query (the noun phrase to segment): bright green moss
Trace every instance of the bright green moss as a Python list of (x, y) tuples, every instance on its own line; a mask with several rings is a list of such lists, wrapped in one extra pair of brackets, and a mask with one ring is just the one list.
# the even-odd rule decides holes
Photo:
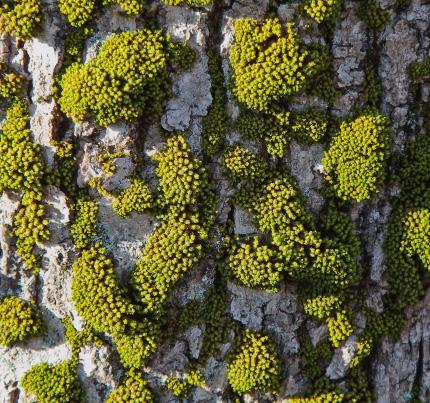
[(376, 0), (365, 0), (360, 3), (358, 14), (367, 27), (373, 30), (378, 31), (382, 30), (387, 25), (390, 20), (390, 12), (386, 10), (383, 10), (379, 4)]
[(126, 218), (133, 212), (140, 214), (153, 207), (152, 194), (147, 184), (142, 179), (134, 179), (128, 188), (120, 192), (118, 196), (116, 196), (112, 204), (113, 210), (121, 217)]
[(79, 198), (73, 206), (74, 212), (74, 219), (69, 229), (70, 235), (73, 242), (78, 248), (85, 248), (91, 244), (91, 240), (97, 233), (98, 205), (97, 203), (87, 198)]
[(40, 334), (43, 328), (43, 320), (36, 308), (25, 301), (15, 296), (0, 298), (0, 345), (5, 346), (9, 346), (13, 344), (27, 339), (33, 336)]
[(118, 152), (114, 153), (108, 153), (100, 154), (98, 157), (98, 163), (101, 165), (103, 173), (108, 176), (109, 176), (113, 175), (116, 171), (116, 167), (114, 163), (114, 159), (130, 156), (130, 152)]
[(326, 321), (329, 332), (329, 337), (334, 347), (338, 348), (341, 344), (341, 341), (345, 340), (349, 336), (353, 333), (353, 327), (351, 323), (351, 313), (346, 310), (340, 310), (336, 311), (334, 315), (328, 317)]
[(287, 129), (289, 122), (289, 112), (284, 113), (282, 123), (276, 117), (276, 116), (257, 114), (247, 111), (242, 111), (239, 116), (236, 122), (236, 129), (243, 135), (245, 139), (249, 139), (255, 141), (263, 141), (269, 154), (275, 157), (281, 157), (286, 153), (290, 135)]
[(65, 15), (67, 19), (71, 26), (76, 27), (81, 27), (91, 20), (95, 11), (96, 7), (96, 0), (59, 0), (58, 5), (60, 12)]
[(301, 141), (305, 143), (313, 143), (322, 141), (328, 130), (328, 122), (327, 113), (311, 108), (301, 112), (295, 113), (292, 120), (291, 129), (292, 133)]
[(208, 68), (211, 79), (211, 85), (212, 103), (207, 114), (202, 121), (202, 148), (207, 156), (214, 157), (220, 150), (224, 141), (230, 125), (230, 118), (227, 112), (227, 101), (226, 88), (224, 82), (224, 74), (222, 68), (220, 55), (213, 51), (208, 51)]
[(123, 9), (121, 10), (124, 10), (126, 14), (130, 16), (142, 14), (147, 3), (145, 0), (103, 0), (101, 4), (109, 6), (112, 5), (117, 5)]
[(184, 378), (169, 377), (167, 384), (168, 389), (171, 394), (178, 398), (185, 399), (189, 396), (193, 388), (197, 386), (201, 387), (205, 387), (205, 382), (201, 372), (197, 370), (186, 372)]
[(23, 40), (33, 37), (40, 25), (42, 19), (41, 0), (5, 0), (0, 3), (0, 33), (5, 34), (9, 34)]
[(163, 102), (167, 93), (167, 73), (170, 68), (181, 63), (181, 57), (186, 49), (186, 45), (173, 43), (168, 36), (164, 36), (160, 31), (137, 30), (113, 35), (106, 40), (96, 58), (84, 65), (75, 63), (70, 66), (62, 77), (60, 83), (62, 90), (61, 95), (58, 101), (63, 111), (76, 122), (94, 116), (97, 125), (104, 126), (123, 120), (134, 122), (144, 113), (145, 117), (161, 113)]
[(316, 72), (316, 63), (311, 60), (310, 53), (299, 44), (298, 34), (293, 31), (294, 24), (287, 24), (284, 28), (277, 18), (268, 19), (263, 24), (251, 18), (235, 19), (235, 42), (231, 49), (230, 57), (234, 86), (233, 92), (239, 102), (249, 108), (268, 112), (276, 102), (280, 102), (304, 89), (308, 79)]
[(412, 210), (407, 213), (403, 221), (404, 229), (403, 237), (400, 248), (400, 251), (405, 253), (409, 257), (417, 256), (425, 269), (430, 270), (430, 209), (418, 209), (416, 210)]
[(256, 237), (248, 241), (244, 242), (239, 245), (234, 245), (229, 255), (227, 263), (227, 270), (236, 282), (245, 286), (253, 288), (260, 288), (270, 292), (275, 292), (279, 291), (281, 277), (281, 273), (284, 269), (283, 265), (276, 256), (276, 252), (268, 246), (261, 244), (261, 241)]
[(260, 182), (267, 177), (269, 168), (266, 162), (246, 148), (240, 145), (237, 145), (226, 148), (223, 154), (222, 165), (223, 172), (227, 175), (232, 182), (237, 183), (243, 181)]
[(142, 375), (136, 374), (129, 374), (126, 378), (117, 389), (114, 390), (109, 396), (106, 403), (128, 403), (132, 402), (137, 403), (152, 403), (154, 402), (152, 394), (147, 385), (147, 382), (143, 379)]
[(7, 110), (7, 117), (3, 124), (0, 134), (0, 192), (6, 189), (15, 190), (26, 192), (35, 192), (41, 195), (42, 182), (42, 178), (44, 171), (44, 166), (40, 151), (40, 147), (32, 142), (29, 126), (29, 117), (25, 102), (18, 99), (16, 99)]
[(171, 218), (162, 222), (149, 239), (140, 258), (133, 269), (131, 280), (141, 302), (145, 304), (145, 312), (159, 313), (169, 294), (170, 289), (200, 260), (202, 253), (202, 228), (198, 223), (198, 216), (182, 214)]
[(274, 343), (270, 340), (268, 336), (261, 335), (250, 330), (246, 329), (236, 344), (227, 369), (227, 377), (230, 385), (234, 392), (240, 394), (252, 391), (266, 391), (270, 390), (277, 391), (280, 385), (281, 365)]
[(338, 0), (308, 0), (304, 6), (304, 11), (307, 16), (312, 19), (319, 24), (325, 22), (332, 22), (340, 16), (341, 6), (341, 2)]
[(319, 296), (312, 298), (307, 299), (304, 304), (304, 309), (306, 314), (322, 319), (328, 317), (333, 311), (337, 311), (341, 308), (343, 301), (339, 296), (335, 295), (329, 295), (327, 296)]
[(156, 170), (156, 174), (159, 180), (159, 188), (160, 194), (159, 203), (161, 207), (167, 206), (172, 213), (185, 210), (189, 206), (194, 206), (198, 204), (204, 188), (207, 182), (207, 175), (200, 161), (193, 156), (190, 149), (182, 135), (177, 135), (168, 139), (164, 148), (153, 157), (157, 164)]
[(96, 343), (97, 346), (101, 346), (102, 344), (101, 340), (95, 335), (91, 326), (85, 325), (79, 332), (73, 325), (71, 317), (67, 317), (62, 320), (63, 325), (65, 329), (65, 340), (68, 342), (72, 349), (72, 354), (79, 354), (80, 350), (86, 345), (92, 343)]
[(337, 196), (345, 200), (354, 200), (359, 202), (369, 199), (383, 181), (385, 177), (386, 161), (389, 155), (391, 143), (388, 119), (375, 111), (370, 110), (352, 121), (343, 121), (338, 131), (333, 137), (322, 161), (326, 175), (326, 180), (332, 187)]
[(39, 268), (39, 258), (33, 254), (33, 250), (36, 244), (40, 243), (49, 239), (50, 233), (48, 226), (48, 221), (45, 217), (45, 207), (37, 200), (32, 200), (28, 201), (23, 198), (22, 204), (14, 217), (12, 232), (12, 236), (16, 237), (16, 244), (17, 252), (25, 263), (27, 267), (37, 272)]
[(60, 402), (69, 403), (79, 403), (84, 401), (83, 391), (79, 382), (77, 371), (78, 362), (77, 358), (73, 358), (55, 365), (51, 365), (44, 363), (33, 366), (30, 370), (25, 373), (20, 383), (25, 392), (33, 395), (37, 402), (42, 403), (56, 403)]
[(105, 249), (99, 245), (95, 245), (83, 251), (73, 264), (73, 273), (74, 275), (71, 288), (72, 292), (72, 299), (78, 312), (97, 332), (116, 333), (124, 332), (130, 323), (130, 316), (135, 313), (135, 308), (125, 297), (123, 291), (118, 285), (112, 262), (106, 255)]
[(18, 74), (14, 73), (5, 63), (0, 61), (0, 98), (9, 98), (17, 96), (22, 90), (24, 85), (24, 81), (23, 77)]
[(161, 339), (161, 334), (159, 324), (144, 318), (133, 324), (135, 328), (132, 332), (124, 333), (117, 333), (113, 335), (113, 338), (119, 354), (122, 365), (128, 368), (138, 368), (142, 367), (146, 359), (154, 353)]

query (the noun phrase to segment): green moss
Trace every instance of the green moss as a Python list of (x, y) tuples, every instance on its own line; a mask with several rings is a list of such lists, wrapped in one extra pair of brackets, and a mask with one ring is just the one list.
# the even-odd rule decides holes
[(338, 0), (308, 0), (303, 8), (306, 15), (317, 23), (320, 24), (324, 22), (332, 22), (339, 18), (341, 9), (341, 2)]
[(278, 292), (280, 287), (281, 277), (281, 273), (284, 269), (283, 265), (276, 256), (276, 251), (265, 245), (261, 244), (261, 241), (256, 237), (248, 241), (244, 242), (239, 245), (234, 245), (229, 255), (227, 263), (227, 270), (231, 277), (238, 283), (245, 286), (253, 288), (260, 288), (270, 292)]
[(353, 330), (351, 312), (344, 310), (339, 310), (334, 313), (334, 315), (328, 317), (326, 321), (329, 332), (329, 338), (335, 348), (340, 347), (342, 341), (352, 334)]
[(0, 3), (0, 33), (5, 34), (9, 34), (23, 40), (33, 37), (40, 26), (42, 18), (41, 0), (5, 0)]
[(262, 23), (250, 18), (237, 19), (234, 24), (235, 34), (235, 42), (231, 49), (230, 56), (234, 86), (233, 92), (237, 99), (248, 108), (267, 112), (278, 102), (282, 101), (304, 89), (308, 80), (317, 70), (316, 63), (311, 60), (310, 52), (300, 45), (298, 36), (294, 31), (294, 24), (287, 24), (284, 28), (277, 18), (268, 19)]
[(79, 382), (77, 371), (78, 360), (75, 357), (70, 360), (65, 361), (55, 365), (51, 365), (44, 363), (33, 366), (30, 370), (26, 372), (20, 382), (20, 383), (26, 394), (31, 393), (39, 403), (56, 403), (60, 402), (71, 403), (79, 403), (84, 401), (83, 391)]
[(86, 197), (82, 197), (77, 199), (77, 200), (73, 207), (74, 215), (73, 223), (71, 225), (69, 229), (70, 235), (73, 242), (78, 248), (84, 248), (90, 245), (93, 237), (97, 235), (98, 204)]
[(388, 119), (374, 110), (370, 110), (351, 121), (342, 122), (338, 131), (334, 135), (327, 150), (324, 154), (322, 161), (326, 175), (326, 180), (332, 187), (337, 196), (344, 200), (354, 200), (359, 202), (369, 199), (372, 195), (383, 182), (385, 175), (386, 161), (390, 152), (391, 142)]
[(94, 116), (97, 125), (105, 126), (123, 120), (131, 122), (136, 121), (143, 113), (146, 117), (161, 113), (164, 100), (167, 94), (167, 71), (175, 65), (180, 65), (186, 46), (173, 43), (168, 36), (164, 36), (160, 31), (138, 30), (113, 35), (106, 40), (96, 58), (84, 65), (76, 63), (71, 65), (65, 72), (60, 81), (62, 91), (58, 101), (63, 111), (76, 122)]
[(205, 387), (205, 382), (201, 372), (197, 370), (186, 372), (184, 378), (173, 377), (169, 377), (167, 384), (168, 389), (171, 394), (178, 398), (185, 399), (189, 396), (193, 388), (197, 386), (201, 387)]
[(162, 2), (168, 5), (175, 6), (181, 6), (185, 5), (192, 6), (209, 6), (212, 2), (212, 0), (162, 0)]
[(277, 391), (280, 385), (281, 367), (280, 360), (277, 354), (275, 346), (268, 336), (261, 335), (250, 330), (246, 329), (236, 344), (228, 365), (227, 372), (227, 377), (230, 385), (234, 392), (241, 394), (252, 391), (266, 391), (270, 390)]
[(0, 298), (0, 345), (5, 346), (9, 346), (13, 344), (27, 339), (36, 335), (40, 334), (43, 329), (43, 320), (36, 308), (25, 301), (15, 296)]
[(118, 333), (114, 334), (113, 338), (119, 354), (122, 365), (127, 368), (138, 368), (142, 367), (146, 359), (150, 357), (153, 354), (160, 343), (161, 337), (161, 333), (159, 324), (151, 321), (147, 318), (143, 318), (134, 325), (135, 329), (131, 332), (127, 333)]
[(141, 302), (145, 304), (145, 312), (159, 313), (168, 296), (171, 289), (185, 274), (195, 266), (202, 256), (202, 228), (198, 223), (198, 217), (182, 214), (163, 221), (149, 239), (140, 258), (133, 269), (131, 280)]
[(156, 171), (155, 171), (159, 181), (159, 205), (163, 208), (167, 208), (173, 214), (184, 210), (190, 206), (195, 206), (199, 204), (201, 196), (207, 183), (207, 175), (201, 163), (197, 158), (193, 156), (190, 149), (182, 135), (177, 135), (168, 139), (164, 148), (153, 157), (157, 164)]
[(86, 324), (79, 332), (73, 325), (71, 317), (67, 317), (62, 320), (63, 325), (65, 329), (65, 340), (68, 342), (72, 349), (72, 354), (79, 354), (80, 350), (86, 345), (94, 343), (98, 346), (102, 346), (102, 342), (94, 333), (92, 327)]
[(224, 82), (224, 75), (221, 63), (221, 57), (213, 51), (208, 51), (208, 68), (211, 79), (211, 85), (212, 103), (207, 114), (202, 121), (202, 130), (201, 134), (202, 140), (202, 148), (207, 156), (214, 157), (220, 150), (224, 141), (230, 125), (230, 118), (227, 112), (227, 101), (226, 88)]
[(292, 120), (291, 129), (292, 133), (302, 142), (307, 143), (321, 142), (327, 133), (328, 129), (328, 120), (327, 115), (325, 112), (317, 110), (313, 108), (310, 108), (302, 112), (295, 113)]
[(418, 259), (426, 270), (430, 270), (430, 209), (415, 209), (407, 212), (403, 222), (404, 229), (402, 243), (401, 241), (400, 251), (404, 253), (409, 257), (417, 256)]
[(137, 178), (133, 180), (130, 186), (126, 189), (120, 192), (115, 198), (112, 204), (113, 210), (121, 217), (126, 218), (133, 212), (141, 214), (147, 210), (152, 208), (154, 204), (153, 201), (151, 192), (147, 184), (142, 180)]
[(125, 331), (131, 323), (130, 318), (136, 311), (135, 307), (125, 298), (123, 290), (118, 285), (112, 262), (107, 256), (104, 248), (98, 244), (83, 251), (73, 264), (72, 299), (79, 314), (85, 320), (98, 332), (115, 333), (120, 333)]
[(24, 85), (24, 79), (21, 75), (17, 74), (11, 69), (10, 69), (6, 63), (0, 61), (0, 98), (4, 98), (6, 99), (14, 97), (19, 95), (23, 89)]
[(143, 13), (145, 9), (145, 5), (147, 4), (146, 0), (103, 0), (101, 4), (109, 6), (112, 5), (117, 5), (123, 9), (128, 16), (138, 15)]
[(373, 63), (367, 63), (365, 67), (364, 97), (366, 104), (373, 108), (377, 108), (380, 103), (382, 91), (382, 87), (377, 68)]
[(121, 158), (130, 156), (130, 152), (116, 152), (114, 153), (108, 153), (100, 154), (98, 157), (98, 163), (101, 165), (103, 173), (108, 176), (109, 176), (113, 175), (116, 171), (116, 167), (114, 163), (114, 159)]
[(341, 403), (345, 401), (344, 399), (344, 395), (339, 393), (333, 392), (329, 392), (320, 394), (310, 397), (302, 397), (289, 399), (289, 403)]
[(128, 375), (118, 388), (113, 391), (109, 396), (106, 403), (127, 403), (131, 402), (140, 403), (152, 403), (154, 402), (152, 394), (147, 385), (147, 382), (143, 379), (142, 375), (131, 373), (133, 374)]
[(408, 70), (409, 76), (413, 81), (420, 81), (426, 79), (430, 77), (430, 58), (427, 58), (420, 62), (413, 62), (408, 66)]
[(369, 28), (373, 30), (378, 31), (382, 30), (387, 25), (390, 20), (391, 16), (389, 11), (383, 10), (379, 4), (376, 0), (365, 0), (360, 3), (358, 11), (358, 15), (367, 26)]
[(37, 272), (39, 269), (39, 257), (35, 256), (33, 252), (34, 247), (39, 243), (48, 240), (50, 236), (50, 232), (48, 228), (48, 221), (45, 217), (45, 206), (38, 200), (26, 200), (25, 195), (22, 202), (22, 203), (14, 217), (13, 226), (11, 234), (12, 236), (16, 237), (16, 244), (17, 252), (25, 263), (27, 267)]
[(0, 191), (7, 189), (21, 191), (41, 195), (42, 181), (44, 170), (44, 164), (41, 155), (40, 147), (32, 142), (31, 134), (29, 126), (29, 117), (26, 104), (23, 100), (15, 99), (6, 112), (6, 119), (3, 123), (0, 134)]
[(77, 171), (75, 149), (74, 144), (66, 141), (54, 141), (50, 144), (56, 148), (56, 165), (47, 175), (47, 181), (51, 184), (56, 186), (66, 192), (70, 196), (76, 195), (77, 187), (76, 181)]
[(269, 166), (264, 160), (243, 146), (235, 145), (226, 148), (223, 154), (222, 165), (223, 171), (233, 183), (238, 183), (242, 181), (251, 181), (251, 183), (260, 182), (265, 179), (268, 175)]
[(249, 139), (256, 142), (263, 141), (269, 154), (275, 157), (281, 157), (286, 153), (288, 144), (290, 137), (289, 133), (287, 129), (289, 122), (289, 112), (284, 113), (282, 124), (275, 116), (252, 113), (248, 111), (241, 111), (236, 122), (236, 129), (243, 135), (245, 139)]
[(58, 5), (60, 12), (65, 15), (70, 25), (74, 27), (82, 27), (91, 20), (96, 9), (97, 5), (96, 0), (59, 0)]

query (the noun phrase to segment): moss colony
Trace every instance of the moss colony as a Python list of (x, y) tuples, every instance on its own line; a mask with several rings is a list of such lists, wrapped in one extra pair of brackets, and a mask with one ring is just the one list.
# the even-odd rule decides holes
[(168, 90), (168, 78), (167, 73), (170, 68), (183, 65), (182, 57), (191, 58), (190, 54), (186, 52), (186, 45), (174, 42), (159, 31), (139, 30), (133, 32), (129, 32), (113, 35), (104, 43), (96, 58), (84, 65), (76, 64), (71, 65), (62, 77), (60, 82), (62, 90), (59, 103), (64, 112), (75, 121), (82, 120), (93, 115), (97, 125), (106, 126), (121, 120), (134, 121), (144, 113), (147, 117), (161, 112), (163, 103)]
[[(5, 387), (10, 397), (46, 403), (95, 401), (148, 403), (160, 401), (381, 402), (381, 367), (388, 371), (394, 366), (378, 353), (383, 336), (386, 353), (414, 317), (419, 324), (425, 323), (416, 307), (425, 299), (430, 272), (430, 163), (429, 108), (422, 100), (430, 77), (430, 58), (423, 57), (406, 68), (403, 77), (416, 104), (391, 107), (390, 84), (378, 54), (379, 47), (389, 54), (384, 26), (396, 22), (388, 37), (401, 29), (399, 9), (406, 11), (407, 3), (380, 6), (375, 0), (363, 0), (352, 9), (338, 0), (306, 0), (297, 5), (271, 3), (265, 10), (206, 0), (164, 0), (159, 5), (140, 0), (59, 0), (57, 4), (35, 0), (0, 0), (0, 33), (3, 37), (0, 67), (0, 210), (1, 224), (0, 327), (1, 363), (25, 361), (26, 369), (15, 368), (0, 377), (0, 401)], [(367, 53), (359, 62), (354, 62), (354, 88), (340, 81), (344, 68), (338, 40), (351, 15), (362, 20), (355, 27)], [(396, 394), (414, 402), (427, 393), (422, 386), (427, 363), (421, 350), (409, 390)], [(46, 24), (59, 57), (53, 70), (37, 76), (38, 46), (52, 46), (46, 39)], [(188, 40), (198, 51), (168, 35), (165, 29)], [(189, 131), (177, 131), (189, 110)], [(418, 327), (412, 332), (423, 346), (426, 340)], [(404, 110), (405, 125), (395, 121), (399, 109)], [(419, 351), (414, 340), (407, 340), (410, 351)], [(259, 18), (241, 18), (245, 9)], [(56, 32), (58, 21), (66, 24), (64, 32)], [(420, 39), (416, 54), (425, 55)], [(51, 348), (58, 349), (60, 357), (51, 357)], [(198, 80), (210, 80), (210, 89)], [(51, 95), (45, 89), (55, 82)], [(419, 30), (408, 20), (408, 29)]]

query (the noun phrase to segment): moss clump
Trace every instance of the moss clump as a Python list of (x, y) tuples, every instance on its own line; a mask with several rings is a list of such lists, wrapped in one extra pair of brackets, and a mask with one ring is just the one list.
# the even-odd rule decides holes
[(317, 23), (320, 24), (324, 22), (332, 22), (336, 20), (340, 16), (341, 6), (341, 2), (338, 0), (308, 0), (303, 8), (306, 15)]
[(367, 25), (367, 27), (373, 30), (378, 31), (382, 30), (387, 25), (390, 20), (390, 12), (386, 10), (383, 10), (379, 4), (376, 0), (365, 0), (360, 3), (358, 11), (359, 18)]
[(295, 113), (292, 120), (291, 129), (292, 133), (302, 142), (307, 143), (313, 143), (322, 141), (328, 130), (328, 122), (327, 113), (311, 108), (301, 112)]
[(402, 243), (401, 241), (400, 251), (404, 253), (409, 257), (417, 256), (422, 265), (426, 270), (430, 270), (430, 209), (418, 209), (416, 210), (412, 210), (407, 213), (403, 221), (404, 229)]
[(127, 403), (131, 402), (142, 403), (153, 403), (154, 401), (151, 392), (148, 387), (146, 382), (141, 375), (132, 373), (126, 376), (126, 378), (117, 389), (114, 390), (109, 396), (106, 403)]
[(6, 119), (3, 123), (0, 134), (0, 191), (7, 189), (21, 191), (41, 195), (42, 181), (44, 170), (44, 166), (40, 151), (40, 147), (32, 142), (29, 124), (29, 117), (25, 102), (18, 99), (16, 99), (7, 110)]
[(69, 230), (72, 241), (79, 248), (84, 248), (90, 245), (93, 237), (97, 235), (98, 204), (95, 202), (85, 197), (80, 197), (73, 206), (74, 210), (74, 219)]
[(213, 51), (208, 51), (208, 68), (211, 78), (212, 87), (211, 92), (213, 100), (207, 115), (202, 119), (202, 148), (207, 156), (212, 157), (219, 152), (224, 141), (230, 125), (230, 118), (227, 112), (227, 101), (226, 88), (224, 82), (224, 75), (221, 63), (221, 57)]
[(39, 403), (56, 403), (60, 402), (70, 403), (79, 403), (84, 402), (83, 392), (79, 381), (77, 372), (78, 358), (73, 358), (55, 365), (51, 365), (44, 363), (33, 366), (30, 370), (26, 372), (20, 382), (22, 387), (26, 393), (31, 393)]
[(169, 294), (171, 287), (175, 284), (200, 260), (202, 253), (202, 246), (201, 242), (203, 229), (198, 223), (198, 216), (183, 215), (173, 216), (161, 224), (150, 237), (140, 258), (133, 269), (131, 280), (141, 302), (145, 304), (145, 311), (156, 313), (160, 311)]
[(92, 18), (97, 6), (95, 0), (59, 0), (58, 5), (60, 12), (65, 15), (67, 19), (71, 26), (76, 27), (81, 27), (88, 23)]
[(111, 206), (118, 216), (125, 218), (129, 216), (133, 212), (140, 214), (153, 207), (152, 194), (147, 184), (142, 179), (134, 179), (129, 187), (118, 194), (115, 198)]
[(130, 332), (126, 333), (118, 333), (114, 334), (113, 338), (119, 354), (121, 362), (126, 368), (140, 368), (144, 364), (145, 360), (153, 354), (158, 346), (161, 338), (161, 334), (159, 324), (146, 318), (144, 318), (133, 324), (134, 329)]
[(23, 77), (18, 74), (14, 73), (5, 63), (0, 61), (0, 98), (9, 98), (17, 96), (22, 90), (24, 85), (24, 81)]
[(275, 157), (281, 157), (286, 153), (288, 143), (290, 139), (290, 135), (287, 129), (289, 122), (289, 112), (282, 113), (282, 120), (279, 120), (276, 116), (259, 114), (254, 113), (247, 111), (242, 111), (239, 116), (236, 122), (236, 128), (245, 138), (255, 141), (263, 141), (269, 154)]
[(266, 391), (271, 390), (276, 391), (280, 386), (281, 367), (280, 360), (277, 354), (275, 346), (268, 336), (261, 335), (250, 330), (246, 329), (244, 333), (236, 345), (228, 366), (227, 375), (229, 383), (235, 393), (241, 394), (252, 391)]
[(48, 221), (45, 217), (45, 209), (39, 200), (34, 199), (30, 200), (23, 199), (22, 204), (14, 218), (12, 233), (12, 236), (16, 237), (16, 245), (17, 251), (25, 263), (27, 267), (37, 272), (39, 268), (39, 258), (33, 254), (33, 250), (36, 244), (40, 243), (49, 239), (50, 233), (48, 226)]
[(90, 343), (94, 343), (98, 346), (101, 346), (102, 342), (94, 333), (92, 327), (86, 324), (79, 332), (73, 325), (71, 317), (67, 317), (62, 320), (62, 323), (65, 329), (65, 340), (68, 342), (72, 349), (72, 354), (79, 354), (81, 348)]
[(249, 108), (268, 112), (275, 103), (282, 101), (304, 89), (308, 80), (317, 70), (316, 64), (310, 56), (310, 52), (305, 49), (299, 43), (298, 35), (293, 30), (295, 24), (288, 24), (283, 28), (278, 18), (269, 19), (262, 23), (250, 18), (243, 18), (235, 21), (235, 42), (231, 49), (230, 60), (232, 68), (234, 87), (233, 92), (239, 102)]
[(223, 172), (227, 175), (232, 182), (237, 183), (243, 181), (260, 182), (267, 177), (269, 168), (266, 162), (246, 148), (239, 145), (227, 147), (223, 154), (222, 165)]
[(409, 76), (413, 81), (420, 81), (426, 79), (430, 77), (430, 58), (427, 58), (420, 62), (413, 62), (408, 66), (408, 70)]
[(0, 3), (0, 33), (5, 34), (9, 34), (23, 40), (28, 39), (35, 36), (36, 32), (40, 25), (42, 19), (41, 0), (5, 0)]
[(364, 99), (367, 105), (373, 108), (377, 108), (380, 103), (382, 91), (382, 85), (378, 73), (377, 67), (373, 63), (368, 63), (365, 67), (364, 97)]
[(205, 387), (205, 382), (201, 372), (197, 370), (186, 372), (184, 378), (169, 377), (167, 384), (168, 389), (171, 394), (178, 398), (185, 399), (189, 396), (193, 388), (197, 386), (201, 387)]
[(76, 178), (77, 172), (75, 149), (74, 144), (66, 141), (52, 141), (50, 144), (56, 148), (56, 166), (48, 173), (48, 177), (47, 179), (49, 183), (54, 185), (63, 190), (70, 196), (75, 195), (77, 190)]
[(159, 188), (160, 196), (158, 201), (160, 206), (168, 209), (170, 213), (175, 214), (178, 212), (183, 211), (188, 207), (197, 205), (201, 202), (200, 198), (207, 183), (207, 175), (200, 161), (192, 155), (190, 149), (182, 135), (177, 135), (168, 139), (164, 149), (162, 150), (153, 157), (157, 164), (156, 170), (156, 174), (159, 180)]
[(105, 153), (98, 156), (98, 163), (101, 165), (103, 173), (108, 176), (113, 175), (116, 171), (116, 167), (114, 163), (114, 159), (121, 158), (130, 156), (130, 152), (117, 152), (115, 153)]
[(359, 202), (369, 199), (383, 181), (385, 177), (386, 161), (390, 152), (391, 142), (388, 119), (375, 111), (370, 111), (351, 121), (342, 122), (338, 131), (333, 137), (322, 161), (326, 174), (326, 179), (338, 197), (345, 200), (354, 200)]
[(94, 116), (97, 125), (106, 126), (120, 120), (135, 121), (145, 112), (145, 117), (161, 113), (163, 102), (167, 93), (168, 70), (175, 65), (183, 64), (182, 58), (187, 45), (173, 43), (168, 36), (164, 36), (160, 31), (137, 30), (113, 35), (105, 42), (96, 58), (84, 65), (75, 63), (68, 68), (60, 80), (62, 91), (58, 101), (63, 111), (75, 121), (81, 120)]
[(289, 399), (289, 403), (341, 403), (345, 401), (345, 395), (334, 392), (328, 392), (308, 397), (302, 397)]
[(73, 273), (74, 275), (71, 288), (73, 301), (78, 312), (97, 332), (116, 333), (124, 332), (130, 323), (130, 316), (136, 312), (135, 308), (125, 297), (123, 292), (119, 286), (117, 281), (111, 260), (106, 255), (106, 250), (98, 244), (83, 251), (73, 264)]
[(281, 274), (284, 269), (283, 265), (277, 257), (276, 251), (267, 246), (262, 244), (258, 238), (254, 237), (253, 239), (242, 243), (238, 246), (234, 245), (229, 255), (227, 263), (227, 268), (228, 272), (236, 282), (245, 286), (253, 288), (260, 288), (270, 292), (275, 292), (279, 291), (281, 278)]
[(40, 334), (43, 328), (43, 322), (40, 313), (31, 305), (25, 301), (15, 296), (11, 296), (0, 299), (0, 345), (5, 346), (9, 346), (13, 344), (27, 339), (33, 336)]

